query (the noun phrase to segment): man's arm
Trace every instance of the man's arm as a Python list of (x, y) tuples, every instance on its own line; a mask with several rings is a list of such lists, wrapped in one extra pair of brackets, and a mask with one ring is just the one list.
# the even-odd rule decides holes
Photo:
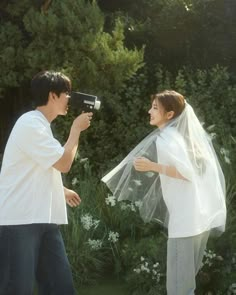
[(65, 145), (64, 146), (64, 152), (62, 156), (53, 166), (56, 169), (63, 173), (67, 173), (70, 169), (76, 154), (77, 149), (78, 149), (80, 133), (85, 130), (90, 126), (90, 121), (92, 117), (93, 113), (83, 113), (74, 120), (70, 130), (70, 133), (67, 141)]
[(81, 202), (81, 200), (79, 196), (76, 192), (65, 187), (64, 186), (64, 191), (66, 202), (70, 207), (77, 207)]

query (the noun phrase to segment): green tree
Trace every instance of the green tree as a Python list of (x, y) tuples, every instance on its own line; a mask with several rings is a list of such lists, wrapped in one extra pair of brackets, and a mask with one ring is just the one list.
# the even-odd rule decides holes
[[(127, 79), (131, 77), (142, 65), (143, 50), (128, 50), (124, 45), (124, 32), (122, 22), (117, 18), (111, 33), (104, 32), (104, 16), (95, 1), (75, 0), (61, 1), (57, 0), (49, 1), (35, 1), (23, 0), (19, 1), (1, 1), (1, 16), (0, 41), (2, 45), (0, 49), (1, 72), (0, 77), (0, 90), (2, 127), (1, 132), (2, 146), (6, 135), (12, 125), (15, 118), (22, 112), (29, 108), (30, 101), (29, 88), (29, 81), (36, 72), (46, 69), (62, 70), (72, 78), (74, 89), (103, 96), (103, 104), (115, 104), (115, 94)], [(60, 128), (60, 136), (64, 137), (64, 132)]]
[(126, 25), (127, 42), (128, 46), (141, 46), (145, 43), (145, 59), (151, 67), (153, 63), (162, 63), (168, 70), (177, 72), (180, 67), (184, 65), (189, 65), (193, 68), (205, 68), (214, 66), (216, 63), (227, 67), (234, 70), (236, 67), (236, 55), (235, 51), (236, 37), (236, 31), (235, 27), (236, 17), (236, 2), (231, 0), (138, 0), (122, 1), (98, 0), (99, 5), (107, 13), (108, 23), (112, 23), (113, 19), (110, 15), (112, 13), (116, 15), (122, 15)]

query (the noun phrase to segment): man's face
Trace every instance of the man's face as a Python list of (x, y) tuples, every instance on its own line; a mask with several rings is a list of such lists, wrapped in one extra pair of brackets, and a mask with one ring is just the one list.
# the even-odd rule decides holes
[(68, 105), (69, 97), (70, 97), (68, 92), (63, 92), (58, 96), (55, 94), (54, 93), (55, 97), (55, 105), (56, 111), (58, 115), (66, 115), (68, 110)]

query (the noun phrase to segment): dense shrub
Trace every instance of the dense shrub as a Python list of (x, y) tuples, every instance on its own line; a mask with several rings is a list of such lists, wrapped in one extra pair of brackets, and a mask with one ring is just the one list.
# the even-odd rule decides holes
[[(150, 105), (149, 94), (164, 89), (174, 89), (183, 93), (195, 109), (204, 126), (211, 135), (224, 172), (226, 177), (228, 214), (227, 229), (220, 239), (211, 239), (204, 260), (204, 266), (199, 273), (197, 294), (202, 295), (209, 291), (213, 294), (226, 294), (236, 280), (232, 271), (235, 267), (235, 206), (234, 198), (236, 194), (235, 175), (235, 127), (235, 99), (236, 89), (226, 69), (218, 66), (208, 71), (199, 71), (195, 73), (185, 68), (179, 71), (175, 77), (158, 66), (150, 75), (145, 68), (129, 81), (119, 94), (119, 105), (115, 106), (114, 112), (106, 114), (114, 119), (109, 122), (103, 122), (105, 128), (100, 130), (96, 147), (97, 153), (92, 152), (94, 148), (89, 139), (85, 142), (81, 141), (81, 150), (80, 155), (72, 170), (66, 178), (69, 185), (78, 180), (76, 188), (83, 197), (83, 205), (70, 215), (72, 219), (69, 231), (65, 233), (68, 242), (67, 247), (72, 256), (71, 261), (78, 261), (75, 273), (79, 274), (79, 281), (88, 281), (99, 273), (101, 277), (109, 271), (125, 279), (131, 294), (164, 294), (165, 282), (165, 267), (166, 233), (156, 223), (144, 224), (138, 215), (138, 206), (123, 202), (119, 204), (100, 182), (100, 178), (103, 172), (117, 164), (151, 129), (149, 125), (147, 111)], [(90, 220), (99, 220), (99, 224), (96, 229), (92, 227), (89, 231), (84, 229), (80, 221), (76, 223), (72, 220), (76, 217), (77, 222), (85, 213)], [(70, 251), (74, 246), (69, 234), (75, 226), (77, 238), (81, 241), (76, 246), (77, 251)], [(85, 266), (91, 265), (89, 272), (81, 272), (83, 260)], [(94, 258), (99, 261), (99, 269), (91, 262)], [(99, 248), (94, 252), (92, 243), (99, 244)], [(115, 234), (113, 242), (108, 238), (111, 232)], [(105, 107), (98, 116), (105, 116)], [(90, 248), (86, 247), (84, 251), (84, 245), (90, 245)], [(94, 130), (91, 126), (91, 135)], [(119, 114), (115, 113), (119, 108)], [(84, 139), (88, 136), (84, 135)]]
[[(63, 71), (71, 77), (73, 89), (98, 95), (103, 97), (104, 105), (116, 104), (118, 100), (116, 94), (123, 85), (142, 65), (143, 51), (134, 49), (130, 50), (124, 46), (124, 29), (121, 21), (116, 19), (110, 33), (104, 32), (104, 16), (95, 1), (75, 0), (62, 1), (54, 0), (46, 11), (41, 10), (28, 0), (19, 1), (4, 1), (0, 3), (0, 41), (2, 45), (0, 51), (1, 70), (0, 75), (0, 100), (1, 104), (0, 115), (0, 147), (2, 152), (8, 134), (16, 118), (23, 112), (31, 108), (29, 89), (31, 79), (38, 72), (46, 69)], [(64, 124), (61, 134), (64, 139), (68, 133), (68, 125)]]
[[(235, 167), (235, 144), (231, 137), (236, 138), (236, 85), (227, 70), (227, 69), (217, 66), (209, 70), (199, 70), (195, 72), (187, 68), (181, 69), (175, 76), (158, 65), (149, 70), (145, 68), (142, 69), (125, 84), (116, 95), (116, 99), (109, 98), (103, 104), (101, 111), (95, 113), (91, 128), (83, 136), (80, 145), (80, 154), (82, 158), (88, 157), (91, 165), (94, 169), (94, 173), (100, 178), (104, 173), (116, 164), (145, 136), (153, 129), (149, 125), (149, 118), (148, 111), (150, 107), (150, 94), (167, 89), (174, 89), (184, 94), (187, 100), (194, 108), (204, 127), (213, 136), (213, 142), (224, 162), (230, 161), (231, 165), (226, 168)], [(58, 135), (66, 129), (61, 123)]]
[[(236, 156), (235, 151), (236, 139), (236, 87), (235, 78), (229, 70), (221, 66), (207, 67), (218, 62), (231, 66), (231, 61), (235, 60), (234, 37), (226, 49), (220, 45), (225, 44), (225, 38), (235, 31), (233, 17), (224, 18), (220, 16), (226, 12), (230, 14), (223, 2), (214, 0), (170, 1), (166, 0), (158, 1), (146, 0), (124, 1), (124, 7), (131, 7), (129, 16), (119, 12), (119, 20), (112, 15), (109, 23), (95, 1), (75, 0), (62, 1), (52, 0), (50, 6), (41, 8), (33, 3), (42, 1), (9, 1), (3, 0), (0, 4), (0, 39), (2, 45), (0, 49), (1, 72), (0, 77), (0, 93), (1, 151), (3, 151), (6, 137), (17, 116), (29, 107), (29, 82), (33, 74), (40, 70), (48, 68), (62, 70), (72, 77), (74, 89), (96, 94), (102, 98), (102, 110), (95, 113), (91, 128), (81, 135), (79, 155), (70, 173), (63, 176), (65, 185), (78, 191), (82, 198), (81, 207), (69, 210), (69, 225), (61, 227), (77, 286), (87, 283), (92, 283), (108, 273), (113, 273), (125, 279), (132, 294), (163, 294), (165, 286), (165, 256), (166, 232), (155, 223), (144, 224), (138, 214), (138, 206), (123, 202), (119, 204), (100, 182), (101, 176), (114, 166), (145, 136), (152, 130), (149, 124), (148, 110), (150, 106), (150, 94), (167, 89), (174, 89), (184, 94), (186, 98), (193, 106), (198, 116), (211, 136), (226, 177), (228, 214), (227, 229), (224, 235), (218, 240), (210, 240), (204, 266), (198, 276), (198, 294), (202, 295), (210, 291), (215, 295), (233, 294), (236, 263), (235, 251), (236, 239), (235, 217), (236, 209), (235, 199), (236, 190), (235, 179)], [(77, 113), (69, 113), (67, 117), (57, 119), (53, 127), (55, 134), (63, 143), (66, 139), (72, 120)], [(143, 50), (135, 50), (135, 45), (141, 48), (145, 42), (147, 66), (143, 67)], [(219, 47), (214, 36), (221, 36)], [(221, 29), (226, 27), (232, 29), (227, 30), (227, 34)], [(206, 27), (210, 29), (210, 39), (207, 32)], [(145, 11), (139, 9), (142, 4)], [(149, 14), (151, 18), (142, 18)], [(109, 1), (110, 6), (116, 2)], [(126, 44), (132, 49), (128, 50)]]

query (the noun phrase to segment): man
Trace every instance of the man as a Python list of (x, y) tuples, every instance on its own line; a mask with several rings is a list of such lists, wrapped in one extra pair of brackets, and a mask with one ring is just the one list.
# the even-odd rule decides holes
[(76, 192), (63, 187), (61, 173), (69, 172), (78, 147), (80, 133), (89, 127), (92, 113), (83, 113), (74, 120), (66, 144), (63, 146), (54, 138), (49, 124), (59, 115), (66, 115), (68, 110), (69, 94), (71, 90), (71, 83), (69, 78), (59, 72), (46, 71), (38, 73), (32, 80), (31, 85), (32, 95), (36, 109), (22, 115), (17, 121), (9, 137), (4, 153), (0, 177), (0, 295), (29, 295), (33, 294), (35, 280), (37, 281), (39, 294), (71, 295), (75, 293), (70, 266), (66, 254), (64, 245), (58, 225), (67, 223), (66, 201), (71, 207), (79, 205), (81, 199)]

